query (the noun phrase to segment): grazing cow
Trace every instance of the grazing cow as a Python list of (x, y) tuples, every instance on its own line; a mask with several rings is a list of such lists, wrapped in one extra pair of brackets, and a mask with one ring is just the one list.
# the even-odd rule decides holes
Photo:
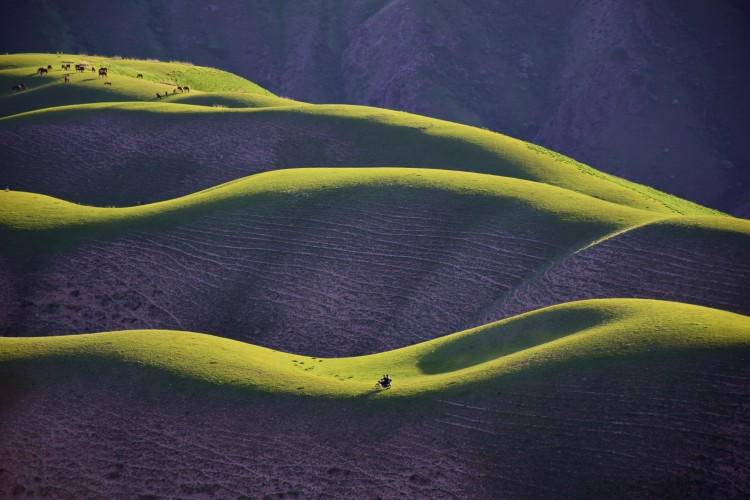
[(64, 81), (65, 83), (69, 83), (70, 81), (69, 75), (64, 75)]
[(172, 92), (173, 95), (176, 95), (177, 91), (177, 89), (173, 89)]
[(38, 67), (37, 73), (40, 75), (45, 75), (49, 72), (48, 71), (46, 68), (40, 67), (39, 69)]
[(141, 79), (143, 79), (143, 75), (141, 74), (137, 74), (136, 78)]
[(181, 93), (183, 92), (183, 88), (180, 86), (179, 86), (175, 89)]
[(107, 86), (111, 86), (112, 84), (112, 83), (108, 81), (103, 83), (105, 84), (103, 85)]
[(188, 93), (190, 92), (190, 88), (188, 86), (184, 86), (183, 88), (184, 92), (188, 92)]
[(12, 91), (16, 92), (26, 90), (26, 88), (23, 82), (20, 83), (12, 87)]
[(160, 94), (157, 92), (156, 94), (156, 98), (159, 99), (161, 99), (162, 98)]
[[(100, 68), (98, 72), (99, 77), (108, 77), (108, 75), (107, 68)], [(94, 69), (93, 67), (92, 70)]]
[(80, 64), (76, 64), (75, 67), (75, 71), (83, 73), (85, 70), (85, 66)]

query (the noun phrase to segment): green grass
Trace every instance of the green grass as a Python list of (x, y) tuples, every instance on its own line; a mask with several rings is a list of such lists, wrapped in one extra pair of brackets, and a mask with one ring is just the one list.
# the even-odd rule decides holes
[[(718, 212), (679, 198), (597, 171), (542, 148), (531, 147), (528, 143), (485, 130), (406, 113), (366, 107), (343, 105), (294, 105), (253, 109), (225, 109), (177, 104), (133, 102), (75, 105), (34, 111), (0, 119), (0, 127), (18, 127), (34, 123), (53, 123), (57, 121), (102, 115), (125, 114), (130, 119), (149, 119), (155, 116), (164, 121), (181, 122), (197, 119), (209, 131), (213, 121), (225, 120), (228, 112), (247, 120), (242, 127), (252, 127), (254, 123), (278, 123), (308, 130), (324, 129), (333, 130), (340, 139), (357, 144), (364, 151), (392, 153), (403, 166), (447, 168), (529, 180), (560, 187), (606, 201), (663, 214), (702, 215), (723, 215)], [(305, 155), (304, 149), (296, 154)]]
[(39, 338), (0, 338), (0, 363), (52, 359), (86, 362), (91, 359), (108, 361), (104, 366), (122, 363), (157, 369), (163, 373), (216, 385), (275, 394), (292, 394), (344, 398), (373, 395), (375, 382), (382, 373), (389, 373), (394, 380), (394, 389), (377, 393), (377, 397), (405, 397), (475, 385), (500, 384), (504, 376), (517, 373), (533, 374), (567, 362), (581, 366), (597, 360), (644, 354), (660, 356), (681, 351), (750, 347), (750, 317), (687, 304), (635, 299), (602, 299), (569, 303), (547, 308), (405, 348), (366, 356), (347, 358), (316, 358), (276, 351), (240, 342), (198, 333), (156, 330), (140, 330)]
[[(595, 242), (646, 224), (660, 225), (665, 231), (685, 227), (714, 234), (750, 234), (750, 223), (598, 171), (545, 148), (484, 130), (405, 113), (348, 105), (309, 105), (279, 98), (246, 80), (218, 70), (182, 64), (63, 55), (21, 54), (0, 57), (0, 83), (8, 88), (22, 79), (31, 89), (18, 94), (0, 93), (0, 111), (15, 115), (0, 119), (0, 128), (117, 112), (141, 119), (178, 120), (204, 119), (206, 127), (231, 115), (262, 122), (280, 121), (308, 130), (332, 127), (341, 138), (373, 151), (393, 149), (405, 163), (419, 168), (439, 162), (456, 170), (413, 168), (316, 168), (279, 170), (243, 178), (186, 196), (147, 205), (121, 208), (88, 207), (33, 193), (0, 190), (0, 230), (2, 235), (37, 234), (52, 247), (63, 232), (99, 236), (100, 232), (184, 220), (227, 208), (248, 207), (266, 200), (346, 192), (382, 188), (411, 190), (412, 194), (444, 193), (501, 200), (510, 208), (510, 230), (543, 216), (551, 237), (563, 242), (572, 225), (589, 228)], [(395, 390), (377, 393), (379, 397), (410, 396), (477, 384), (495, 384), (509, 373), (531, 373), (564, 363), (586, 363), (593, 360), (642, 354), (750, 346), (750, 318), (699, 306), (635, 299), (605, 299), (562, 304), (398, 350), (354, 358), (322, 359), (280, 352), (205, 334), (156, 330), (127, 331), (39, 338), (0, 338), (0, 363), (61, 359), (84, 362), (93, 359), (139, 365), (192, 380), (260, 392), (347, 398), (373, 394), (374, 381), (385, 371), (395, 377)], [(95, 75), (71, 72), (73, 83), (63, 84), (60, 63), (85, 61), (97, 67), (109, 67), (111, 88)], [(146, 103), (173, 83), (190, 86), (194, 92)], [(36, 67), (53, 65), (49, 76), (35, 76)]]
[(398, 168), (307, 168), (270, 171), (243, 178), (175, 199), (144, 205), (120, 208), (106, 208), (81, 205), (39, 194), (8, 190), (0, 191), (0, 236), (6, 241), (6, 249), (14, 248), (16, 252), (40, 251), (46, 253), (95, 238), (108, 239), (135, 227), (153, 230), (183, 224), (210, 214), (236, 213), (240, 210), (252, 213), (256, 208), (275, 203), (295, 204), (297, 199), (336, 200), (355, 200), (385, 187), (390, 194), (395, 189), (406, 190), (411, 199), (428, 199), (446, 194), (465, 196), (467, 204), (479, 199), (493, 200), (493, 205), (482, 204), (482, 210), (494, 210), (507, 231), (523, 231), (530, 223), (539, 229), (534, 233), (541, 239), (561, 248), (560, 259), (626, 231), (648, 225), (658, 225), (665, 238), (674, 231), (681, 238), (680, 228), (694, 230), (698, 238), (708, 238), (720, 245), (727, 238), (750, 236), (750, 221), (728, 217), (706, 216), (677, 216), (626, 207), (542, 183), (459, 171)]
[(307, 168), (270, 171), (243, 178), (176, 199), (145, 205), (121, 208), (107, 208), (83, 206), (43, 195), (9, 190), (0, 192), (0, 226), (16, 230), (28, 231), (114, 224), (125, 222), (145, 223), (163, 216), (173, 216), (183, 221), (188, 214), (202, 214), (212, 210), (251, 204), (255, 200), (270, 196), (281, 197), (344, 190), (366, 189), (381, 186), (423, 190), (510, 200), (526, 207), (528, 216), (535, 211), (551, 213), (562, 223), (575, 221), (609, 226), (617, 230), (627, 227), (661, 219), (663, 215), (610, 203), (549, 185), (511, 178), (457, 171), (402, 168)]
[(214, 107), (241, 108), (259, 108), (283, 106), (292, 106), (304, 104), (287, 98), (251, 93), (222, 92), (196, 93), (188, 93), (178, 94), (170, 98), (169, 102)]
[(130, 77), (134, 79), (138, 74), (142, 74), (145, 81), (156, 82), (169, 81), (176, 85), (187, 85), (197, 90), (209, 92), (244, 92), (271, 95), (268, 91), (253, 83), (236, 75), (218, 69), (198, 66), (180, 62), (166, 62), (68, 54), (16, 54), (0, 56), (0, 71), (16, 70), (20, 74), (34, 75), (38, 67), (53, 66), (50, 75), (72, 73), (76, 71), (62, 71), (61, 64), (65, 62), (70, 63), (72, 69), (75, 64), (86, 63), (97, 68), (106, 67), (110, 74)]
[[(0, 115), (7, 116), (33, 110), (67, 105), (100, 102), (145, 101), (155, 100), (157, 92), (161, 94), (171, 93), (164, 102), (180, 101), (210, 106), (217, 104), (239, 106), (244, 103), (249, 107), (287, 105), (291, 101), (278, 98), (268, 91), (251, 82), (233, 74), (216, 69), (171, 62), (161, 62), (63, 54), (15, 54), (0, 56)], [(73, 69), (75, 64), (84, 62), (96, 68), (107, 67), (109, 76), (105, 79), (90, 71), (80, 74)], [(171, 96), (177, 85), (191, 87), (190, 94)], [(29, 90), (12, 94), (11, 86), (23, 81)], [(37, 67), (53, 67), (46, 76), (36, 75)], [(205, 101), (205, 93), (218, 93), (216, 100), (209, 99)], [(71, 70), (61, 70), (63, 61), (71, 64)], [(64, 83), (63, 75), (70, 75), (71, 83)], [(104, 85), (105, 80), (113, 84), (108, 87)], [(135, 78), (142, 73), (143, 79)]]

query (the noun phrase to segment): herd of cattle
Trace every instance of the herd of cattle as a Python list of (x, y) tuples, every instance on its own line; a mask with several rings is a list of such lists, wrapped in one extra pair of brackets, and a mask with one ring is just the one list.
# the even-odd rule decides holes
[[(88, 70), (88, 64), (75, 64), (74, 68), (76, 72), (82, 73)], [(53, 66), (49, 65), (46, 67), (41, 67), (37, 69), (37, 74), (41, 75), (45, 75), (51, 70)], [(100, 77), (107, 77), (108, 75), (107, 68), (100, 68), (98, 73)], [(70, 64), (65, 63), (61, 65), (63, 71), (70, 70)], [(90, 71), (96, 73), (96, 68), (92, 66)], [(64, 76), (69, 77), (69, 74)]]
[[(83, 73), (89, 70), (89, 66), (86, 62), (81, 64), (75, 64), (74, 68), (76, 72)], [(190, 92), (190, 88), (187, 86), (175, 86), (177, 87), (171, 90), (173, 95), (178, 93)], [(39, 67), (36, 72), (40, 76), (46, 75), (52, 70), (52, 66), (48, 65), (47, 67)], [(16, 85), (12, 86), (11, 91), (16, 92), (27, 90), (27, 88), (23, 82), (21, 82)], [(106, 67), (101, 67), (98, 69), (98, 76), (101, 78), (108, 78), (108, 71)], [(69, 71), (71, 66), (69, 63), (63, 63), (61, 67), (63, 71)], [(160, 99), (169, 95), (169, 89), (162, 95), (157, 92), (155, 98)], [(65, 83), (70, 83), (70, 74), (65, 74), (63, 77)], [(97, 73), (96, 67), (91, 66), (90, 69), (92, 73)], [(111, 87), (112, 83), (106, 80), (103, 85)], [(136, 74), (136, 79), (143, 79), (143, 74)]]

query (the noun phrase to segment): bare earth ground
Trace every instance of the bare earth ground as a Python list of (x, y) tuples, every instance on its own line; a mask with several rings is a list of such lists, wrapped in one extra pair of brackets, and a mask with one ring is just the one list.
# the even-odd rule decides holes
[(648, 359), (602, 360), (583, 368), (570, 363), (540, 373), (502, 378), (489, 386), (442, 393), (404, 403), (387, 400), (331, 401), (236, 394), (157, 377), (134, 367), (109, 367), (109, 376), (83, 366), (5, 366), (1, 379), (4, 385), (0, 426), (0, 496), (151, 498), (176, 495), (181, 498), (391, 498), (607, 497), (740, 498), (750, 494), (750, 352), (736, 350), (655, 355)]
[(655, 225), (637, 228), (614, 237), (570, 256), (504, 297), (473, 321), (479, 324), (564, 302), (594, 298), (637, 298), (645, 295), (663, 300), (703, 305), (744, 314), (750, 314), (750, 267), (745, 256), (750, 244), (747, 237), (739, 235), (711, 235), (711, 231), (689, 228)]
[[(266, 170), (310, 166), (408, 166), (399, 156), (402, 151), (384, 142), (363, 153), (355, 138), (342, 140), (340, 130), (317, 123), (314, 128), (282, 116), (226, 116), (194, 115), (189, 119), (160, 115), (151, 120), (104, 112), (76, 120), (65, 118), (49, 123), (0, 128), (0, 147), (5, 153), (0, 161), (3, 180), (15, 190), (38, 192), (82, 203), (102, 205), (132, 205), (170, 199)], [(60, 175), (60, 165), (65, 165), (65, 175)], [(445, 162), (444, 168), (453, 168)]]
[[(728, 0), (714, 3), (636, 0), (533, 0), (502, 2), (441, 0), (357, 0), (316, 3), (314, 10), (304, 3), (269, 0), (199, 4), (161, 0), (145, 0), (136, 6), (92, 0), (48, 3), (15, 2), (12, 14), (0, 19), (0, 52), (68, 52), (188, 61), (227, 70), (245, 77), (279, 95), (316, 103), (356, 103), (408, 111), (496, 130), (559, 151), (594, 167), (742, 217), (750, 217), (750, 142), (746, 141), (750, 96), (747, 92), (750, 12), (746, 0)], [(104, 32), (102, 26), (122, 27)]]
[(0, 298), (0, 334), (15, 336), (39, 336), (141, 328), (154, 328), (196, 331), (238, 339), (276, 349), (320, 356), (356, 355), (393, 349), (552, 304), (587, 298), (632, 297), (682, 301), (747, 314), (750, 310), (749, 270), (742, 251), (748, 247), (747, 236), (716, 236), (703, 230), (672, 229), (661, 226), (628, 233), (567, 258), (569, 254), (597, 237), (581, 225), (566, 223), (566, 230), (550, 234), (552, 224), (539, 213), (514, 223), (513, 204), (454, 194), (375, 188), (352, 192), (292, 195), (234, 210), (218, 212), (163, 228), (132, 228), (120, 236), (97, 239), (42, 257), (23, 244), (21, 257), (9, 251), (0, 264), (4, 285)]
[(29, 264), (10, 256), (0, 268), (7, 285), (1, 324), (5, 335), (35, 336), (135, 328), (167, 328), (205, 332), (310, 355), (331, 356), (361, 354), (389, 349), (450, 333), (477, 310), (477, 304), (490, 303), (522, 282), (525, 276), (548, 265), (568, 245), (576, 248), (591, 240), (590, 230), (574, 224), (554, 245), (547, 242), (551, 225), (542, 216), (532, 228), (510, 227), (512, 205), (475, 197), (384, 188), (334, 194), (286, 196), (229, 212), (223, 211), (165, 228), (135, 229), (111, 240), (101, 239), (42, 258), (22, 247)]
[[(232, 114), (197, 113), (193, 115), (161, 113), (134, 114), (107, 110), (90, 111), (76, 116), (45, 116), (43, 121), (31, 123), (11, 121), (0, 123), (0, 187), (45, 194), (75, 202), (99, 206), (126, 206), (165, 200), (185, 195), (256, 173), (274, 169), (306, 167), (400, 167), (437, 168), (496, 174), (501, 171), (502, 160), (469, 142), (430, 136), (418, 128), (383, 125), (370, 120), (276, 112)], [(372, 116), (376, 118), (383, 113), (373, 109)]]

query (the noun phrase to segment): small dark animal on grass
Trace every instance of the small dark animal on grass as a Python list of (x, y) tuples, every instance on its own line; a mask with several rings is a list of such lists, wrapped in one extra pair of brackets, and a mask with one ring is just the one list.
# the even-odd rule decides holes
[(69, 75), (64, 75), (64, 81), (65, 83), (69, 83), (70, 81)]
[(188, 86), (184, 86), (183, 88), (184, 92), (188, 92), (188, 93), (190, 92), (190, 88)]
[(183, 87), (179, 86), (175, 89), (181, 93), (183, 92)]
[(112, 84), (113, 83), (106, 81), (108, 82), (104, 82), (104, 85), (107, 86), (111, 86)]
[(62, 64), (61, 66), (62, 70), (69, 70), (70, 68), (70, 64)]
[(13, 86), (12, 89), (14, 92), (26, 90), (26, 88), (23, 82)]
[(52, 66), (50, 65), (48, 65), (47, 68), (47, 70), (52, 70)]
[(156, 94), (156, 98), (159, 99), (161, 99), (161, 95), (157, 92)]
[[(108, 75), (107, 68), (100, 68), (98, 73), (99, 77), (103, 77), (101, 76), (107, 77)], [(92, 70), (94, 69), (93, 67)]]
[(143, 78), (143, 75), (141, 74), (137, 74), (136, 78), (141, 79)]
[(44, 75), (48, 73), (48, 71), (46, 68), (40, 67), (39, 69), (38, 67), (37, 73), (40, 75)]
[(92, 73), (96, 72), (96, 68), (94, 67), (91, 68), (92, 72)]
[(85, 69), (85, 66), (80, 64), (76, 64), (75, 66), (75, 70), (78, 72), (79, 72), (83, 73)]

